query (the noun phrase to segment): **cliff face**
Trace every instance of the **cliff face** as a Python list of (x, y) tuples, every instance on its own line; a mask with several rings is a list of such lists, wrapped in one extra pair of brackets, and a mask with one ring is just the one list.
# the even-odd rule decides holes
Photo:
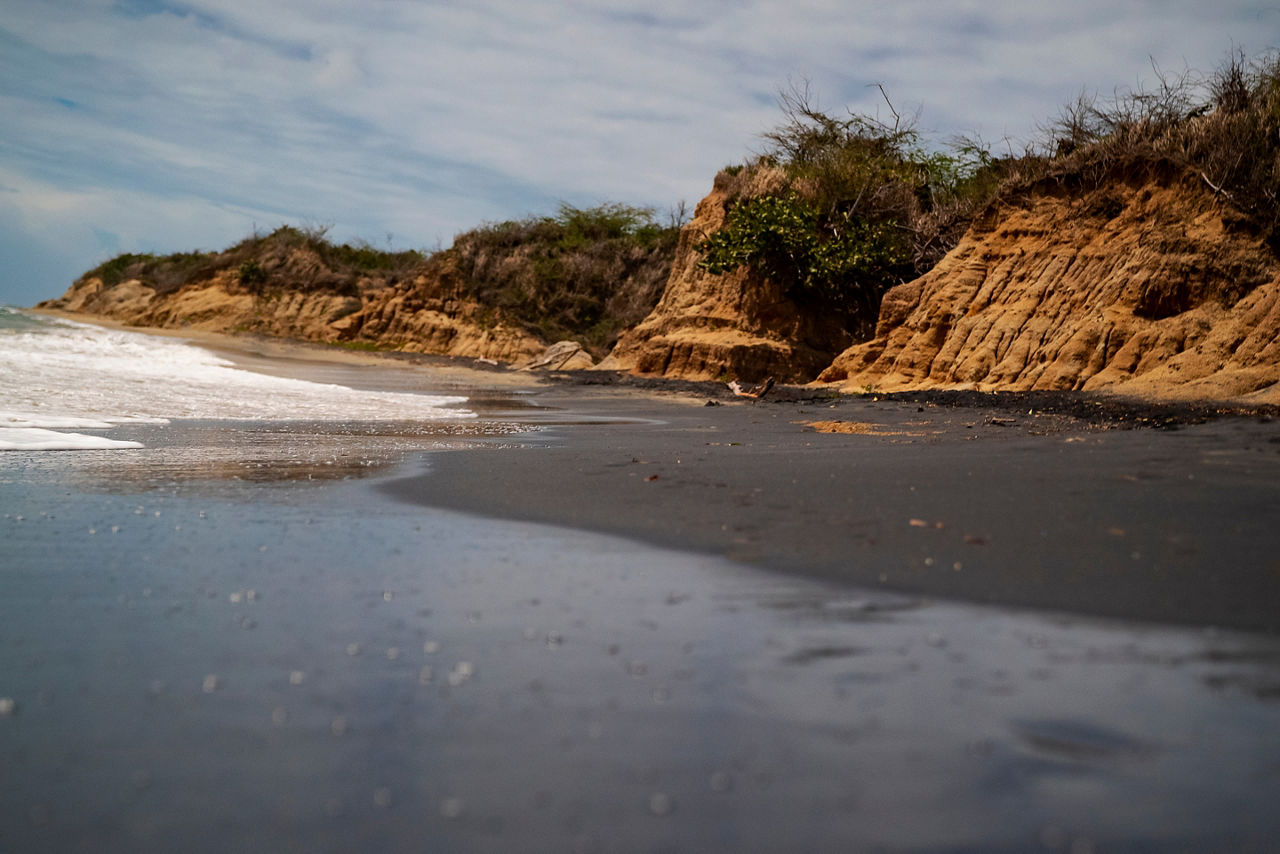
[[(783, 382), (806, 382), (813, 379), (852, 339), (841, 323), (829, 314), (808, 310), (787, 297), (781, 287), (744, 267), (725, 275), (712, 275), (698, 266), (701, 256), (694, 247), (724, 224), (731, 198), (727, 174), (720, 174), (711, 193), (698, 204), (694, 219), (682, 228), (671, 273), (662, 296), (654, 310), (636, 326), (622, 335), (606, 364), (644, 374), (695, 380), (735, 378), (752, 382), (771, 376)], [(780, 176), (763, 169), (744, 194), (753, 195), (776, 189), (769, 182), (780, 184)]]
[[(734, 179), (723, 173), (680, 234), (673, 263), (658, 305), (622, 336), (603, 366), (674, 378), (806, 382), (815, 378), (848, 391), (953, 388), (985, 390), (1075, 389), (1168, 398), (1244, 398), (1280, 404), (1280, 262), (1273, 251), (1200, 175), (1157, 162), (1084, 188), (1071, 176), (1043, 180), (991, 206), (933, 271), (885, 293), (873, 340), (855, 344), (839, 315), (795, 302), (776, 284), (745, 268), (717, 276), (701, 268), (697, 244), (721, 227), (734, 200), (778, 191), (784, 178), (766, 167)], [(287, 230), (217, 255), (125, 256), (82, 278), (62, 297), (43, 306), (101, 315), (139, 326), (257, 332), (274, 336), (512, 362), (528, 362), (550, 344), (536, 322), (551, 317), (587, 330), (609, 319), (614, 329), (644, 314), (670, 252), (670, 243), (595, 243), (591, 253), (580, 251), (557, 230), (531, 250), (529, 241), (553, 226), (541, 219), (480, 230), (455, 248), (391, 271), (340, 264), (339, 249), (309, 244)], [(359, 249), (339, 248), (358, 260)]]
[[(42, 303), (42, 307), (106, 316), (131, 325), (230, 332), (241, 331), (327, 343), (354, 342), (379, 348), (515, 362), (528, 359), (544, 351), (547, 342), (518, 328), (491, 321), (483, 306), (463, 296), (451, 264), (447, 260), (423, 266), (412, 279), (391, 284), (386, 277), (364, 277), (345, 293), (299, 287), (246, 287), (238, 270), (223, 269), (168, 291), (131, 278), (107, 287), (101, 277), (87, 276), (74, 284), (63, 297)], [(305, 265), (306, 258), (294, 258), (295, 265)]]
[(650, 210), (608, 203), (586, 210), (563, 205), (559, 215), (484, 225), (458, 236), (452, 248), (434, 253), (381, 250), (364, 243), (336, 244), (325, 239), (324, 231), (283, 226), (268, 234), (256, 234), (221, 252), (119, 255), (82, 276), (62, 298), (42, 303), (43, 307), (104, 315), (133, 325), (235, 332), (250, 331), (279, 337), (508, 362), (528, 362), (554, 341), (571, 340), (579, 346), (567, 364), (586, 367), (613, 345), (620, 330), (636, 323), (652, 309), (668, 276), (677, 230), (653, 221)]
[(954, 250), (926, 275), (886, 292), (874, 338), (841, 353), (819, 378), (849, 391), (954, 388), (986, 390), (1079, 389), (1172, 398), (1241, 398), (1280, 403), (1280, 266), (1273, 252), (1195, 175), (1155, 165), (1146, 175), (1113, 181), (1087, 193), (1047, 180), (981, 216)]

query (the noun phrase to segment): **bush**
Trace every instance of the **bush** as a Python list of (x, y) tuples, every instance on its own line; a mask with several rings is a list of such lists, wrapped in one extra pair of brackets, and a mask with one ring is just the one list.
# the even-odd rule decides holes
[(456, 260), (462, 284), (477, 301), (494, 309), (494, 317), (518, 324), (550, 341), (572, 337), (597, 355), (604, 355), (622, 330), (639, 322), (655, 306), (669, 275), (682, 215), (673, 213), (671, 224), (658, 224), (651, 209), (611, 202), (585, 209), (562, 203), (556, 214), (486, 225), (457, 236), (449, 255)]
[(112, 287), (123, 281), (143, 276), (148, 266), (155, 261), (155, 256), (150, 254), (141, 254), (125, 253), (111, 259), (84, 274), (82, 278), (95, 277), (100, 278), (106, 287)]
[(698, 246), (705, 255), (700, 264), (711, 273), (724, 273), (748, 264), (773, 281), (783, 285), (796, 298), (818, 302), (854, 315), (875, 311), (874, 298), (911, 270), (911, 247), (902, 234), (888, 224), (848, 217), (837, 225), (822, 218), (817, 207), (791, 192), (784, 196), (767, 195), (746, 201), (730, 209), (725, 226)]
[(1157, 162), (1197, 174), (1214, 193), (1242, 213), (1275, 245), (1280, 246), (1280, 115), (1280, 54), (1269, 53), (1250, 62), (1242, 52), (1234, 52), (1209, 76), (1187, 71), (1174, 75), (1155, 68), (1157, 82), (1153, 87), (1116, 91), (1109, 99), (1083, 94), (1062, 109), (1057, 117), (1042, 128), (1040, 174), (1052, 177), (1077, 176), (1091, 188)]
[(335, 244), (326, 239), (328, 226), (293, 227), (285, 225), (265, 235), (256, 233), (221, 252), (185, 252), (160, 256), (151, 254), (123, 254), (86, 273), (83, 277), (99, 276), (108, 288), (128, 279), (138, 279), (160, 293), (168, 293), (196, 281), (207, 279), (222, 271), (235, 271), (237, 283), (257, 292), (272, 278), (282, 287), (305, 291), (324, 291), (351, 296), (359, 295), (361, 278), (368, 276), (393, 281), (420, 266), (427, 256), (416, 250), (389, 251), (379, 249), (366, 242)]
[(268, 277), (266, 272), (257, 261), (252, 259), (242, 263), (239, 268), (238, 273), (240, 284), (254, 290), (258, 289), (260, 286), (266, 282)]
[[(847, 314), (851, 325), (867, 328), (874, 322), (881, 296), (888, 287), (926, 271), (955, 244), (976, 210), (988, 203), (999, 184), (999, 165), (979, 142), (958, 140), (945, 151), (926, 151), (912, 121), (903, 118), (886, 97), (890, 121), (855, 113), (840, 118), (814, 107), (807, 89), (792, 89), (782, 94), (783, 123), (763, 135), (769, 147), (748, 170), (781, 169), (784, 187), (764, 195), (732, 199), (724, 227), (698, 244), (703, 269), (720, 274), (746, 265), (784, 286), (793, 297), (812, 300)], [(750, 179), (729, 173), (739, 187)]]
[[(1041, 139), (1020, 156), (996, 159), (980, 141), (957, 139), (944, 146), (927, 148), (910, 118), (904, 118), (885, 97), (888, 119), (851, 112), (841, 117), (815, 108), (806, 87), (782, 93), (783, 122), (763, 135), (768, 147), (747, 169), (724, 174), (731, 202), (724, 227), (698, 244), (702, 268), (717, 274), (748, 265), (785, 285), (794, 296), (816, 299), (849, 315), (850, 326), (866, 331), (874, 320), (882, 292), (897, 281), (927, 272), (955, 245), (976, 216), (1001, 195), (1017, 193), (1045, 178), (1088, 191), (1118, 180), (1144, 180), (1159, 172), (1196, 175), (1214, 194), (1235, 208), (1280, 253), (1280, 53), (1268, 54), (1251, 62), (1236, 51), (1211, 75), (1168, 74), (1157, 67), (1155, 85), (1118, 91), (1106, 100), (1083, 92), (1041, 130)], [(783, 178), (761, 197), (754, 176), (769, 169)]]

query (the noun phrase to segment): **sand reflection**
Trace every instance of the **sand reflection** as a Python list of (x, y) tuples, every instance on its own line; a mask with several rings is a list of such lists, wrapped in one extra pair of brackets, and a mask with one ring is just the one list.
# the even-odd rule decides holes
[(113, 430), (113, 436), (143, 443), (139, 450), (51, 452), (0, 457), (0, 464), (11, 463), (23, 478), (47, 476), (71, 480), (78, 489), (116, 494), (145, 492), (181, 484), (212, 489), (219, 485), (323, 482), (363, 478), (398, 463), (415, 451), (512, 446), (536, 432), (536, 426), (519, 422), (478, 420), (459, 422), (197, 422), (177, 422), (166, 425), (141, 425)]

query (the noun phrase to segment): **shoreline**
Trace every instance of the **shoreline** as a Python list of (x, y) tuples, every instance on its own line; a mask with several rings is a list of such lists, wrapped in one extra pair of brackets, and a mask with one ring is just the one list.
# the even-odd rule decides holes
[(855, 399), (698, 407), (619, 395), (582, 395), (561, 388), (539, 394), (539, 401), (615, 422), (550, 424), (534, 447), (432, 453), (429, 474), (385, 482), (379, 488), (405, 502), (474, 514), (582, 529), (731, 559), (776, 571), (909, 595), (1149, 622), (1280, 633), (1280, 568), (1273, 520), (1280, 505), (1280, 423), (1230, 417), (1172, 430), (1107, 430), (1051, 415), (1001, 419), (987, 410), (900, 401)]
[(174, 490), (161, 469), (152, 488), (133, 489), (104, 467), (99, 484), (75, 476), (76, 460), (62, 457), (39, 477), (1, 478), (8, 502), (28, 517), (0, 519), (5, 595), (0, 626), (3, 713), (0, 717), (0, 816), (9, 846), (24, 850), (164, 851), (437, 849), (502, 851), (1063, 850), (1071, 839), (1083, 850), (1273, 850), (1280, 828), (1275, 812), (1278, 638), (1081, 619), (866, 593), (701, 556), (565, 529), (420, 509), (379, 492), (381, 478), (328, 484), (190, 483)]
[[(701, 384), (666, 391), (606, 374), (503, 389), (474, 380), (475, 430), (427, 421), (242, 421), (182, 419), (120, 428), (145, 447), (117, 452), (0, 455), (0, 579), (0, 826), (9, 849), (102, 851), (353, 850), (705, 851), (854, 850), (1274, 850), (1280, 835), (1280, 634), (1274, 626), (1280, 422), (1232, 417), (1144, 430), (1140, 408), (1109, 419), (930, 400), (821, 397), (801, 388), (753, 403)], [(437, 373), (248, 353), (235, 363), (310, 380), (430, 392), (449, 382)]]
[(216, 349), (243, 368), (342, 383), (467, 392), (488, 417), (540, 425), (521, 446), (432, 452), (431, 474), (384, 483), (379, 488), (402, 501), (493, 518), (521, 520), (604, 533), (673, 548), (724, 556), (771, 570), (912, 595), (1146, 621), (1280, 633), (1280, 617), (1269, 604), (1280, 600), (1280, 565), (1272, 523), (1280, 504), (1280, 423), (1269, 408), (1127, 400), (1085, 394), (937, 392), (835, 397), (819, 389), (783, 387), (759, 402), (735, 398), (722, 384), (657, 381), (604, 372), (538, 374), (467, 365), (445, 357), (368, 355), (310, 343), (186, 330), (151, 330), (55, 311), (48, 314), (146, 334), (159, 333)]

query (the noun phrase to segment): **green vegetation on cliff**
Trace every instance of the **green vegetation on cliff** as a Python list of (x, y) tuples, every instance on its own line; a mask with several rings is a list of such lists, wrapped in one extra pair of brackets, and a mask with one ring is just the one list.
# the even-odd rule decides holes
[(141, 254), (122, 254), (83, 274), (81, 280), (98, 276), (108, 288), (129, 279), (137, 280), (163, 294), (230, 269), (237, 270), (240, 284), (253, 291), (263, 291), (272, 287), (300, 291), (325, 291), (354, 296), (360, 293), (360, 279), (371, 276), (394, 279), (420, 265), (426, 256), (415, 250), (385, 251), (363, 242), (337, 244), (328, 240), (326, 227), (299, 228), (285, 225), (265, 235), (257, 233), (220, 252), (188, 252), (165, 255)]
[(220, 276), (230, 287), (265, 297), (286, 292), (320, 292), (358, 298), (370, 290), (395, 287), (441, 298), (467, 297), (479, 304), (484, 323), (517, 326), (552, 342), (566, 338), (577, 340), (598, 357), (608, 352), (620, 332), (638, 322), (654, 307), (667, 281), (675, 250), (681, 217), (674, 214), (666, 225), (658, 222), (650, 209), (609, 202), (589, 209), (562, 204), (557, 214), (482, 226), (456, 236), (453, 247), (435, 252), (382, 250), (367, 243), (334, 243), (326, 238), (327, 228), (282, 226), (267, 234), (255, 234), (220, 252), (120, 255), (83, 274), (80, 281), (98, 277), (108, 289), (134, 279), (163, 295)]
[(457, 236), (452, 249), (467, 292), (499, 318), (521, 325), (549, 341), (572, 337), (599, 356), (608, 352), (621, 331), (639, 322), (654, 308), (667, 282), (675, 252), (681, 216), (674, 214), (666, 225), (656, 222), (652, 210), (610, 202), (587, 210), (562, 204), (557, 215), (528, 218), (484, 226)]
[[(999, 199), (1013, 197), (1042, 180), (1093, 190), (1109, 181), (1140, 179), (1155, 168), (1194, 173), (1274, 247), (1280, 247), (1280, 62), (1274, 53), (1251, 62), (1235, 53), (1212, 75), (1158, 73), (1155, 88), (1119, 91), (1108, 100), (1085, 94), (1066, 106), (1023, 153), (996, 159), (982, 143), (964, 138), (930, 148), (910, 120), (903, 118), (886, 98), (890, 120), (857, 113), (834, 115), (815, 108), (806, 88), (782, 93), (783, 123), (763, 135), (768, 147), (754, 162), (721, 173), (733, 201), (724, 226), (698, 243), (701, 267), (720, 274), (746, 265), (786, 287), (792, 298), (844, 313), (851, 331), (867, 336), (875, 324), (881, 296), (889, 287), (927, 272), (956, 244), (977, 215)], [(767, 171), (781, 180), (760, 180)]]
[[(806, 89), (794, 89), (781, 95), (784, 122), (764, 135), (769, 149), (745, 168), (729, 171), (729, 193), (734, 200), (724, 227), (699, 243), (702, 268), (718, 274), (747, 265), (786, 287), (793, 298), (845, 313), (851, 327), (870, 331), (884, 290), (930, 269), (960, 237), (977, 209), (987, 204), (1000, 179), (1001, 165), (981, 145), (963, 139), (943, 151), (928, 151), (912, 122), (903, 118), (886, 98), (891, 121), (852, 112), (838, 117), (815, 108)], [(782, 177), (769, 192), (754, 195), (751, 189), (761, 171), (771, 171)]]
[[(980, 215), (1000, 205), (1022, 204), (1033, 189), (1092, 198), (1084, 216), (1114, 218), (1121, 204), (1110, 190), (1158, 175), (1205, 185), (1231, 214), (1230, 221), (1280, 251), (1280, 53), (1250, 61), (1237, 52), (1209, 75), (1158, 73), (1155, 88), (1119, 91), (1110, 98), (1083, 95), (1065, 106), (1022, 153), (995, 157), (983, 143), (960, 138), (941, 145), (928, 140), (885, 96), (884, 116), (820, 111), (803, 87), (782, 94), (782, 123), (764, 134), (765, 150), (748, 164), (727, 169), (715, 178), (724, 218), (690, 241), (702, 269), (718, 275), (745, 267), (783, 289), (802, 313), (829, 319), (842, 339), (870, 337), (886, 289), (932, 270)], [(555, 214), (487, 224), (457, 235), (451, 248), (434, 252), (383, 250), (364, 242), (334, 243), (323, 228), (284, 227), (250, 237), (223, 251), (119, 255), (85, 274), (111, 286), (138, 279), (161, 296), (213, 278), (230, 289), (265, 297), (291, 292), (341, 295), (345, 317), (371, 308), (370, 292), (398, 300), (389, 314), (430, 311), (488, 328), (513, 326), (549, 342), (576, 339), (597, 357), (609, 352), (621, 332), (638, 324), (657, 304), (670, 278), (684, 213), (659, 221), (650, 209), (609, 202), (589, 209), (563, 204)], [(1186, 301), (1177, 294), (1154, 293), (1139, 308), (1154, 318), (1178, 312)], [(1236, 276), (1237, 284), (1221, 292), (1237, 299), (1258, 277)], [(367, 333), (353, 320), (341, 333), (350, 338)], [(374, 324), (394, 325), (380, 313)], [(394, 338), (389, 346), (418, 343)]]

